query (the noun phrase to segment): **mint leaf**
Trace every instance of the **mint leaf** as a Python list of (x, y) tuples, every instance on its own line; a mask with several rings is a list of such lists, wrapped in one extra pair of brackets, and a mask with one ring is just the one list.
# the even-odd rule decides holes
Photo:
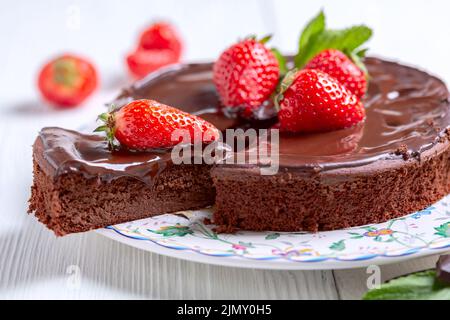
[(372, 30), (368, 27), (364, 25), (360, 25), (340, 30), (326, 29), (325, 22), (325, 16), (323, 12), (321, 12), (311, 21), (310, 21), (303, 31), (299, 41), (299, 53), (294, 57), (295, 66), (298, 68), (302, 68), (317, 54), (327, 49), (337, 49), (347, 54), (350, 58), (354, 59), (357, 64), (362, 64), (361, 59), (364, 55), (367, 49), (360, 50), (356, 50), (372, 37)]
[(356, 66), (362, 70), (366, 76), (367, 79), (368, 75), (368, 72), (366, 67), (362, 60), (367, 50), (368, 49), (364, 49), (357, 52), (354, 52), (346, 53), (349, 58), (354, 62)]
[(271, 40), (272, 36), (273, 35), (269, 34), (258, 40), (260, 43), (265, 44)]
[(279, 50), (275, 48), (272, 48), (271, 51), (274, 55), (278, 62), (279, 66), (280, 76), (282, 76), (286, 74), (288, 70), (287, 63), (285, 58)]
[(412, 274), (400, 278), (394, 279), (384, 284), (379, 288), (368, 291), (363, 297), (364, 300), (450, 300), (450, 286), (442, 283), (436, 278), (436, 272), (433, 270), (426, 271)]
[(321, 12), (314, 18), (309, 22), (302, 32), (299, 42), (299, 50), (303, 50), (303, 49), (310, 40), (312, 38), (325, 30), (325, 16), (323, 11), (319, 11)]

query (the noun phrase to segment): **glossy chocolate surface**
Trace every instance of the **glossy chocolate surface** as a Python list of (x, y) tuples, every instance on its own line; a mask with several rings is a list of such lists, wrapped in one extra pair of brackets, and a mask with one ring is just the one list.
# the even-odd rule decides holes
[[(443, 131), (450, 123), (448, 92), (444, 83), (436, 78), (416, 69), (373, 58), (369, 58), (365, 61), (371, 77), (368, 93), (364, 100), (367, 116), (365, 122), (354, 127), (342, 130), (315, 134), (281, 134), (279, 148), (280, 152), (279, 165), (287, 169), (300, 170), (313, 167), (323, 169), (362, 166), (380, 159), (396, 159), (416, 157), (437, 143)], [(127, 175), (147, 181), (171, 164), (170, 152), (146, 152), (142, 153), (123, 151), (111, 153), (101, 138), (95, 135), (87, 135), (56, 128), (44, 128), (40, 134), (44, 149), (44, 156), (53, 167), (53, 172), (62, 173), (76, 169), (89, 176), (100, 176), (106, 179)], [(270, 119), (270, 112), (263, 112), (258, 116), (266, 120), (255, 120), (250, 123), (234, 117), (228, 117), (222, 112), (212, 80), (212, 64), (189, 64), (172, 67), (152, 75), (123, 92), (116, 103), (120, 105), (134, 99), (150, 98), (200, 116), (216, 125), (219, 129), (256, 127), (265, 128), (273, 125), (277, 119)]]

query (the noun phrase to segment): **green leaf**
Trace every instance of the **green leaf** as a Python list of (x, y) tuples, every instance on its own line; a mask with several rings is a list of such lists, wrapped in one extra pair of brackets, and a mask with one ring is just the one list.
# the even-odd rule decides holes
[(148, 229), (148, 231), (158, 234), (160, 234), (164, 236), (165, 237), (171, 237), (176, 236), (183, 237), (186, 235), (191, 234), (194, 232), (187, 226), (183, 226), (176, 224), (178, 225), (165, 227), (155, 231), (153, 230)]
[(272, 36), (272, 34), (269, 34), (258, 40), (260, 43), (265, 44), (271, 40)]
[(367, 49), (363, 49), (363, 50), (356, 52), (350, 52), (346, 53), (355, 64), (355, 65), (363, 71), (367, 78), (368, 76), (368, 72), (366, 67), (362, 60), (364, 56)]
[(381, 236), (377, 236), (373, 238), (374, 241), (381, 242), (383, 241)]
[(444, 238), (450, 238), (450, 221), (439, 226), (434, 228), (437, 232), (434, 234), (440, 236)]
[(238, 244), (245, 247), (250, 248), (254, 248), (253, 244), (251, 242), (247, 242), (239, 241)]
[(355, 54), (355, 55), (360, 58), (364, 58), (365, 57), (368, 50), (368, 48), (364, 48), (359, 50), (353, 53)]
[(104, 122), (107, 122), (109, 117), (109, 113), (103, 113), (99, 115), (97, 119)]
[(277, 93), (274, 99), (275, 108), (280, 111), (280, 107), (279, 103), (283, 100), (284, 96), (284, 92), (289, 88), (295, 79), (298, 70), (295, 68), (293, 69), (288, 71), (281, 81), (280, 82), (278, 86)]
[(301, 68), (317, 54), (327, 49), (336, 49), (345, 52), (352, 52), (366, 42), (372, 35), (372, 30), (368, 27), (364, 25), (360, 25), (341, 30), (325, 30), (309, 38), (309, 41), (300, 48), (298, 54), (295, 58), (295, 63), (296, 67)]
[(285, 58), (278, 49), (274, 48), (272, 48), (271, 51), (274, 55), (277, 60), (279, 65), (280, 75), (281, 76), (285, 75), (286, 74), (288, 70), (286, 60)]
[[(104, 113), (100, 114), (97, 118), (97, 122), (98, 121), (102, 122), (100, 126), (95, 129), (94, 132), (104, 132), (106, 137), (105, 137), (109, 147), (113, 151), (116, 147), (114, 143), (115, 135), (115, 126), (114, 113), (112, 112), (106, 112), (108, 113)], [(114, 104), (110, 104), (109, 108), (114, 108)]]
[(311, 20), (304, 29), (301, 34), (301, 36), (299, 42), (299, 50), (302, 51), (305, 46), (309, 43), (310, 39), (315, 37), (318, 34), (322, 33), (325, 29), (326, 24), (325, 20), (325, 16), (323, 11), (320, 11), (318, 15)]
[(280, 234), (278, 233), (270, 233), (272, 234), (268, 234), (265, 238), (265, 240), (273, 240), (279, 238)]
[(101, 132), (108, 131), (108, 127), (107, 125), (103, 125), (98, 127), (93, 131), (96, 132)]
[(345, 250), (346, 246), (345, 245), (345, 240), (341, 240), (337, 242), (335, 242), (328, 248), (335, 251), (341, 251)]
[(433, 269), (428, 271), (420, 272), (392, 280), (380, 286), (380, 288), (369, 290), (363, 297), (364, 300), (450, 300), (450, 286), (439, 281), (436, 277), (436, 273)]
[(336, 49), (346, 53), (350, 57), (361, 67), (362, 63), (361, 60), (368, 49), (356, 50), (372, 36), (372, 30), (368, 27), (364, 25), (355, 26), (340, 30), (326, 29), (326, 20), (323, 10), (318, 15), (309, 22), (302, 32), (299, 42), (299, 50), (294, 59), (295, 65), (298, 68), (302, 68), (316, 55), (326, 49)]

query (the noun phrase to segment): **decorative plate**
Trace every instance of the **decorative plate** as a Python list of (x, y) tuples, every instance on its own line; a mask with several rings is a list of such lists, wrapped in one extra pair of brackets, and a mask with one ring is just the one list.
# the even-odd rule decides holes
[(214, 226), (203, 224), (204, 220), (211, 216), (212, 209), (180, 212), (176, 214), (167, 214), (112, 226), (96, 231), (101, 234), (131, 246), (153, 252), (187, 260), (218, 265), (267, 269), (337, 269), (362, 267), (374, 264), (386, 264), (408, 259), (450, 251), (450, 195), (428, 208), (410, 215), (383, 223), (342, 230), (313, 233), (250, 232), (242, 231), (232, 234), (218, 234), (213, 231)]

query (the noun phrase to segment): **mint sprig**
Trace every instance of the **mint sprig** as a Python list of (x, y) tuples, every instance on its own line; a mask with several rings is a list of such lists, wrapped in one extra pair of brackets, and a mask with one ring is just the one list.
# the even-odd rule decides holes
[(412, 274), (400, 278), (394, 279), (380, 286), (380, 288), (369, 290), (363, 297), (364, 300), (450, 300), (450, 286), (439, 281), (436, 277), (436, 272), (433, 270), (426, 271)]
[(288, 71), (287, 62), (285, 58), (280, 51), (276, 48), (271, 48), (270, 50), (274, 55), (278, 62), (279, 66), (280, 76), (284, 76)]
[(322, 10), (315, 18), (310, 21), (302, 32), (299, 42), (299, 53), (294, 57), (295, 66), (300, 69), (304, 67), (314, 56), (326, 49), (336, 49), (341, 51), (348, 55), (360, 68), (365, 71), (362, 60), (367, 49), (359, 49), (363, 44), (371, 38), (372, 34), (372, 30), (368, 27), (364, 25), (360, 25), (338, 30), (326, 28), (326, 20), (324, 12)]

